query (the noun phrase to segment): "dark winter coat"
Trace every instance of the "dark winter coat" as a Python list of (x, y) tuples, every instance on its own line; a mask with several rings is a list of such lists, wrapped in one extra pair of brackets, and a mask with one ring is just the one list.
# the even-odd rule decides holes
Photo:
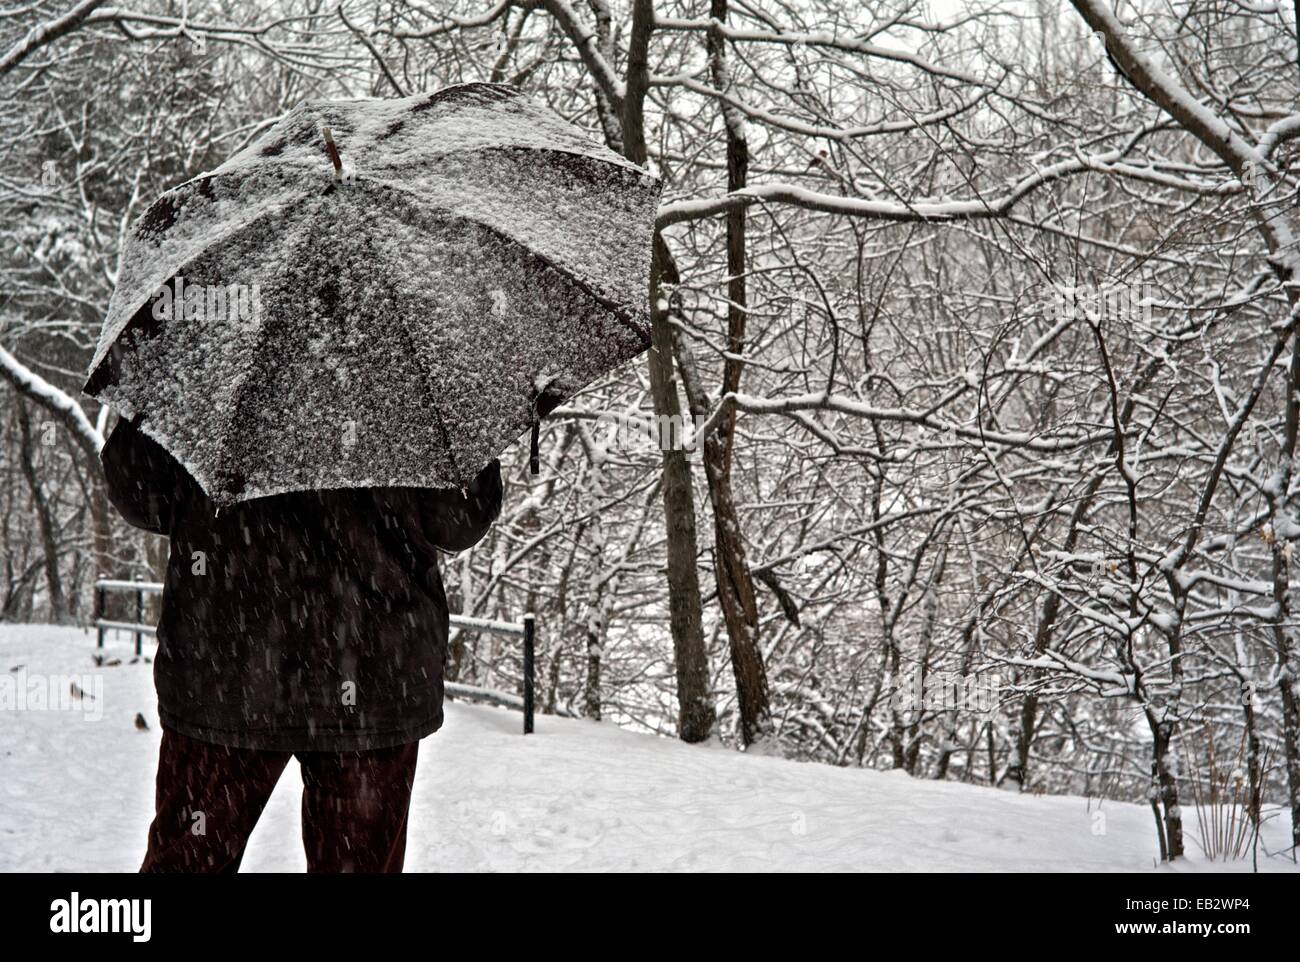
[(381, 748), (414, 741), (438, 729), (443, 721), (443, 673), (447, 656), (448, 606), (436, 559), (437, 550), (462, 551), (480, 540), (501, 510), (500, 465), (494, 460), (468, 489), (373, 488), (291, 493), (245, 502), (218, 512), (191, 476), (151, 438), (122, 419), (101, 453), (110, 499), (130, 524), (171, 538), (154, 669), (161, 723), (187, 736), (221, 745), (284, 751), (343, 751)]

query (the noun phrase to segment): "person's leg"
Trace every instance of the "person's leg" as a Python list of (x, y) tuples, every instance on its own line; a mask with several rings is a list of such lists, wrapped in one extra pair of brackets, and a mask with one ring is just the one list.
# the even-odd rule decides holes
[(299, 753), (304, 785), (302, 808), (303, 837), (309, 872), (401, 873), (403, 866), (409, 805), (418, 752), (418, 741), (396, 747), (364, 752), (330, 753), (317, 752)]
[(238, 749), (201, 742), (164, 727), (156, 783), (156, 816), (149, 830), (148, 849), (140, 871), (144, 873), (182, 872), (199, 873), (236, 873), (250, 835), (290, 757), (290, 753)]

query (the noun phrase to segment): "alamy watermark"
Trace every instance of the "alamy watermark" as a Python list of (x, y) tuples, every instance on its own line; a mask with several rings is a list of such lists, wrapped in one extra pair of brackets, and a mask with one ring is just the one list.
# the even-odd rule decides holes
[(171, 283), (163, 285), (154, 294), (152, 313), (155, 320), (230, 323), (253, 331), (260, 327), (263, 313), (260, 286), (256, 283), (250, 285), (238, 284), (223, 285), (187, 284), (182, 275), (177, 275)]
[(699, 442), (707, 419), (703, 416), (671, 415), (636, 415), (603, 413), (596, 420), (596, 441), (608, 449), (625, 451), (643, 449), (695, 451)]
[(87, 721), (99, 721), (103, 715), (103, 676), (94, 674), (78, 675), (28, 673), (24, 667), (17, 671), (0, 676), (0, 711), (74, 711), (83, 713)]
[(143, 898), (98, 899), (81, 897), (78, 891), (72, 891), (67, 899), (57, 899), (51, 902), (50, 932), (57, 934), (129, 934), (134, 942), (148, 942), (151, 937), (151, 899)]
[(945, 671), (924, 673), (917, 665), (890, 694), (890, 704), (898, 712), (944, 711), (958, 711), (985, 715), (994, 710), (998, 703), (999, 679), (994, 675), (977, 676)]
[(1149, 283), (1137, 283), (1106, 285), (1053, 285), (1052, 310), (1056, 320), (1085, 319), (1094, 323), (1107, 319), (1131, 322), (1151, 323), (1154, 293)]

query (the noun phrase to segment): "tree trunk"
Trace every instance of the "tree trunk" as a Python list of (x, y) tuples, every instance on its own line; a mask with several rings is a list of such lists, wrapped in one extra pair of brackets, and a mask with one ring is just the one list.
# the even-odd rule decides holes
[(1153, 752), (1152, 773), (1163, 816), (1163, 844), (1164, 856), (1169, 862), (1184, 855), (1182, 823), (1175, 767), (1170, 752), (1177, 724), (1170, 720), (1158, 720), (1154, 707), (1146, 706), (1145, 712), (1153, 739)]
[[(714, 566), (718, 595), (727, 632), (738, 701), (742, 743), (747, 747), (769, 737), (772, 725), (767, 677), (760, 644), (758, 611), (753, 578), (748, 565), (731, 485), (731, 467), (735, 427), (735, 410), (731, 407), (704, 445), (703, 457), (714, 520), (715, 547)], [(727, 212), (728, 308), (728, 356), (724, 363), (721, 397), (737, 391), (742, 369), (747, 315), (745, 209), (740, 204)], [(747, 182), (748, 153), (743, 121), (735, 108), (723, 102), (721, 107), (727, 143), (728, 193), (744, 188)], [(713, 85), (722, 92), (731, 86), (725, 54), (725, 39), (716, 28), (706, 35)], [(709, 414), (707, 397), (689, 361), (682, 368), (692, 413), (698, 417)], [(711, 0), (710, 18), (722, 24), (728, 16), (728, 0)], [(678, 350), (684, 358), (689, 349), (685, 343), (677, 343)]]
[[(679, 706), (679, 731), (681, 739), (691, 743), (705, 741), (717, 731), (716, 712), (709, 684), (708, 664), (702, 625), (702, 602), (696, 565), (697, 551), (696, 518), (690, 468), (683, 450), (664, 450), (663, 455), (663, 494), (667, 548), (667, 582)], [(669, 305), (661, 290), (662, 283), (677, 284), (678, 272), (662, 235), (655, 231), (648, 296), (652, 326), (652, 343), (649, 353), (650, 382), (655, 411), (661, 423), (681, 423), (681, 409), (673, 367), (673, 336), (669, 321)], [(626, 88), (620, 119), (621, 151), (631, 162), (644, 166), (648, 158), (645, 139), (643, 105), (650, 82), (648, 46), (655, 25), (652, 0), (634, 0), (632, 28), (628, 46)]]
[[(771, 734), (770, 702), (766, 672), (759, 643), (758, 615), (754, 584), (748, 564), (726, 463), (728, 457), (722, 441), (714, 431), (704, 443), (703, 458), (714, 520), (715, 547), (714, 568), (719, 600), (727, 632), (740, 712), (740, 731), (743, 744), (748, 747)], [(678, 338), (682, 376), (692, 414), (698, 418), (708, 413), (708, 399), (684, 345)]]
[(1258, 732), (1253, 703), (1254, 691), (1247, 693), (1244, 706), (1244, 722), (1246, 738), (1247, 768), (1249, 792), (1247, 804), (1248, 815), (1257, 832), (1260, 827), (1260, 818), (1262, 803), (1262, 778), (1261, 761), (1262, 745)]
[[(663, 494), (667, 548), (667, 581), (679, 705), (679, 732), (682, 740), (693, 743), (707, 740), (717, 730), (717, 719), (710, 686), (702, 623), (702, 602), (697, 567), (696, 513), (689, 466), (683, 449), (671, 447), (663, 452)], [(681, 423), (682, 412), (673, 368), (673, 337), (667, 304), (659, 291), (666, 268), (675, 273), (662, 238), (656, 234), (651, 272), (650, 299), (653, 344), (649, 353), (650, 382), (655, 409), (661, 423)]]
[(585, 631), (587, 670), (584, 698), (584, 712), (586, 716), (595, 720), (601, 720), (601, 673), (603, 650), (608, 622), (607, 581), (601, 575), (605, 569), (604, 552), (605, 539), (600, 520), (600, 512), (593, 514), (591, 529), (591, 560), (594, 584)]
[(66, 620), (66, 606), (59, 567), (60, 563), (57, 524), (41, 484), (36, 465), (36, 454), (32, 439), (30, 415), (25, 401), (20, 400), (15, 408), (20, 431), (20, 460), (24, 476), (27, 482), (41, 537), (49, 601), (50, 621), (60, 623)]
[(1300, 336), (1293, 337), (1291, 361), (1286, 374), (1285, 434), (1280, 457), (1280, 477), (1269, 496), (1272, 517), (1272, 591), (1274, 608), (1271, 629), (1278, 665), (1278, 686), (1282, 709), (1282, 731), (1287, 784), (1287, 802), (1291, 817), (1293, 850), (1300, 848), (1300, 649), (1292, 619), (1291, 590), (1292, 553), (1296, 544), (1285, 537), (1295, 525), (1288, 501), (1300, 424)]

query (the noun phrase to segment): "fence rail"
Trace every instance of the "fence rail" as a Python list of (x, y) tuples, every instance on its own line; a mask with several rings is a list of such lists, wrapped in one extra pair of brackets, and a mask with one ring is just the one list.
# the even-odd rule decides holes
[[(532, 612), (523, 615), (518, 623), (451, 614), (449, 621), (452, 627), (518, 637), (523, 642), (523, 696), (455, 683), (445, 683), (446, 693), (452, 696), (520, 710), (523, 714), (523, 734), (534, 732), (535, 692), (534, 688), (536, 619)], [(95, 582), (95, 620), (98, 648), (104, 648), (105, 633), (110, 630), (130, 632), (135, 635), (135, 653), (143, 655), (143, 638), (146, 634), (156, 636), (156, 627), (144, 623), (144, 600), (146, 594), (162, 593), (163, 583), (137, 580), (101, 579)], [(135, 597), (136, 622), (129, 622), (105, 618), (108, 592), (133, 592)]]

